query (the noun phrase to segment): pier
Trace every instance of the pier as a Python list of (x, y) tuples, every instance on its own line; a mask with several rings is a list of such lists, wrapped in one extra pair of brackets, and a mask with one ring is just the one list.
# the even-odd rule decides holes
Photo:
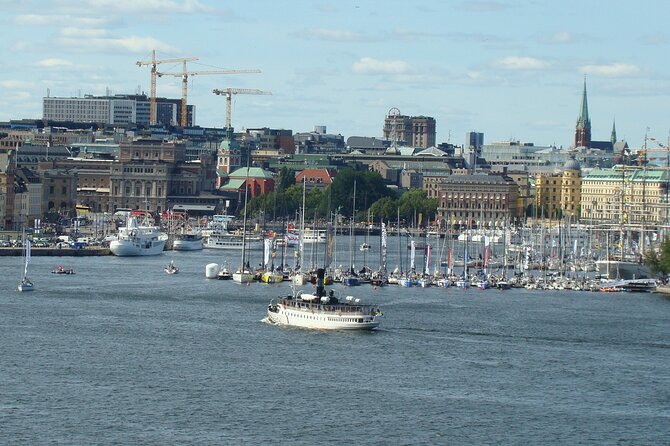
[[(68, 256), (72, 257), (97, 256), (106, 256), (111, 255), (109, 248), (101, 247), (88, 247), (80, 249), (47, 247), (49, 248), (37, 248), (31, 247), (31, 256)], [(24, 247), (10, 247), (8, 248), (0, 248), (0, 256), (22, 256), (24, 253)]]

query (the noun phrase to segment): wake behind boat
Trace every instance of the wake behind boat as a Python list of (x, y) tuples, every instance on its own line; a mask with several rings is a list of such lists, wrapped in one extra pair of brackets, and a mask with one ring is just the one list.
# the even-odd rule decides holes
[(317, 282), (315, 294), (298, 291), (289, 296), (281, 297), (276, 301), (273, 299), (268, 306), (267, 313), (268, 320), (275, 324), (314, 329), (335, 330), (370, 330), (376, 328), (380, 323), (381, 313), (377, 307), (373, 305), (360, 304), (359, 299), (355, 299), (351, 296), (347, 296), (343, 302), (336, 298), (332, 289), (326, 296), (323, 284), (324, 278), (324, 269), (320, 268), (317, 272)]

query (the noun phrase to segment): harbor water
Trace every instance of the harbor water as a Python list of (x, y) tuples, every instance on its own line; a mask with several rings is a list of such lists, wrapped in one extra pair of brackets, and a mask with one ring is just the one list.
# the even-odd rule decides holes
[[(5, 444), (288, 444), (292, 445), (463, 444), (601, 444), (646, 445), (667, 444), (670, 437), (670, 299), (659, 294), (599, 293), (595, 292), (413, 288), (333, 285), (336, 290), (380, 305), (384, 315), (380, 329), (363, 333), (313, 331), (272, 326), (263, 321), (270, 298), (291, 292), (288, 285), (241, 284), (205, 279), (205, 265), (212, 262), (236, 265), (238, 254), (208, 250), (140, 258), (96, 257), (33, 257), (29, 270), (36, 289), (31, 293), (16, 292), (21, 270), (20, 258), (0, 257), (0, 443)], [(59, 263), (76, 271), (74, 275), (50, 274)], [(162, 269), (173, 258), (181, 271), (169, 276)]]

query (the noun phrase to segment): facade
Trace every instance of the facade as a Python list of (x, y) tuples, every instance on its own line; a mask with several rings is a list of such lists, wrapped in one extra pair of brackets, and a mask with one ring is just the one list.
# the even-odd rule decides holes
[[(149, 115), (150, 99), (145, 95), (126, 95), (104, 96), (85, 95), (83, 98), (77, 97), (64, 98), (54, 97), (43, 97), (43, 119), (53, 121), (82, 123), (113, 124), (123, 125), (130, 124), (149, 125)], [(177, 126), (181, 121), (181, 99), (156, 98), (156, 115), (158, 124), (168, 126)], [(187, 105), (188, 120), (188, 126), (195, 126), (195, 106)]]
[(557, 218), (560, 216), (562, 189), (562, 173), (542, 173), (535, 176), (535, 213), (534, 217), (541, 218)]
[(562, 215), (577, 220), (580, 216), (581, 194), (581, 166), (573, 157), (564, 166), (561, 183), (561, 205)]
[(385, 117), (383, 132), (384, 139), (391, 141), (391, 147), (404, 146), (409, 146), (426, 148), (435, 146), (436, 142), (436, 127), (435, 118), (423, 116), (410, 117), (398, 113), (391, 113)]
[(296, 174), (295, 183), (298, 184), (303, 184), (303, 180), (307, 190), (311, 190), (313, 188), (320, 188), (322, 189), (332, 184), (337, 172), (333, 169), (305, 169)]
[(655, 225), (668, 222), (668, 186), (670, 182), (668, 171), (661, 169), (646, 169), (635, 167), (619, 165), (611, 169), (594, 169), (589, 174), (582, 178), (581, 195), (581, 218), (585, 223), (602, 224), (636, 224)]
[(141, 139), (130, 142), (120, 143), (118, 163), (113, 164), (110, 174), (110, 192), (108, 213), (118, 208), (145, 209), (153, 211), (165, 211), (168, 206), (168, 195), (190, 195), (197, 194), (199, 181), (192, 178), (177, 178), (177, 164), (184, 161), (184, 151), (185, 147), (183, 143), (174, 141), (166, 142), (154, 139)]
[(470, 175), (452, 175), (442, 181), (438, 205), (438, 217), (441, 222), (440, 226), (454, 222), (462, 224), (482, 225), (495, 224), (501, 225), (508, 221), (513, 221), (518, 215), (517, 205), (518, 187), (511, 178), (505, 175), (495, 175), (474, 174)]
[(427, 148), (435, 146), (436, 142), (436, 123), (433, 117), (418, 116), (416, 117), (412, 117), (410, 121), (412, 131), (411, 134), (411, 146)]

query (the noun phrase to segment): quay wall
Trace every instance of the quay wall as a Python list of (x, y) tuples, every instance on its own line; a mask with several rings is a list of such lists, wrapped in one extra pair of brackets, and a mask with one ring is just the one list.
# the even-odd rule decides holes
[[(104, 256), (111, 255), (109, 248), (97, 247), (87, 247), (82, 249), (60, 248), (62, 249), (54, 248), (37, 248), (31, 247), (31, 256), (92, 256)], [(24, 252), (24, 248), (20, 247), (10, 247), (8, 248), (0, 248), (0, 256), (22, 256)]]

